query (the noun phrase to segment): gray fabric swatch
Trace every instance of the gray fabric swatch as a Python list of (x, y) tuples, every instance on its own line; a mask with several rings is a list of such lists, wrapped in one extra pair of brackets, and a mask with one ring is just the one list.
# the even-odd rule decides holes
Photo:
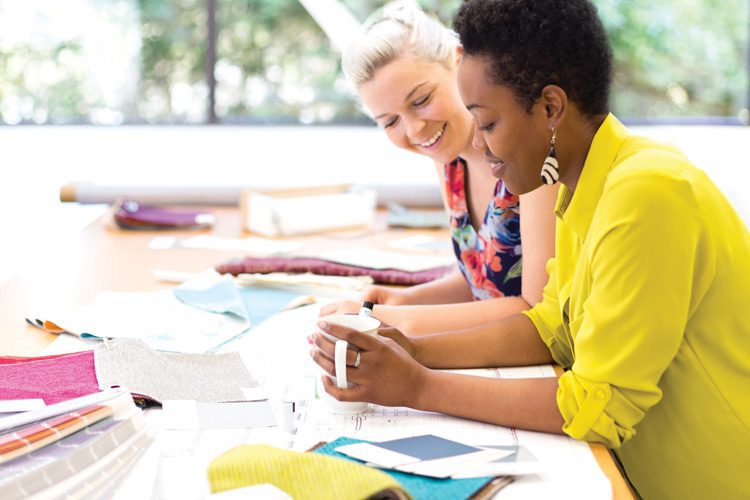
[(235, 352), (218, 354), (190, 354), (158, 352), (148, 347), (142, 340), (124, 338), (106, 342), (94, 350), (94, 357), (97, 379), (101, 388), (107, 388), (113, 385), (125, 386), (131, 393), (142, 395), (160, 402), (167, 400), (192, 400), (208, 402), (237, 401), (245, 400), (241, 387), (258, 387), (257, 381), (250, 375), (239, 354)]

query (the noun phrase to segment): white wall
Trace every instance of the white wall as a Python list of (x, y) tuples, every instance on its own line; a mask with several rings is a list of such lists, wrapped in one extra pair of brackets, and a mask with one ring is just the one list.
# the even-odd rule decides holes
[[(72, 181), (92, 181), (103, 184), (278, 185), (341, 182), (376, 184), (416, 184), (436, 182), (434, 168), (428, 159), (391, 147), (381, 130), (371, 127), (197, 127), (0, 127), (2, 178), (0, 185), (0, 219), (5, 237), (0, 252), (0, 281), (20, 263), (29, 262), (51, 248), (41, 242), (62, 238), (81, 227), (101, 210), (72, 205), (64, 206), (57, 202), (59, 186)], [(750, 127), (636, 127), (632, 131), (678, 144), (697, 165), (706, 170), (750, 223), (750, 197), (746, 192), (750, 176), (747, 149), (750, 144)]]

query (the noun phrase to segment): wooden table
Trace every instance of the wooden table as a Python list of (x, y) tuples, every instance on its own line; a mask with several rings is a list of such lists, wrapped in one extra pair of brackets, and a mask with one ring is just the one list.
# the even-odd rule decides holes
[[(232, 258), (242, 257), (241, 253), (230, 251), (176, 248), (165, 250), (149, 250), (148, 243), (156, 236), (171, 236), (182, 237), (206, 234), (237, 238), (250, 236), (242, 231), (238, 211), (233, 208), (213, 208), (213, 212), (217, 215), (217, 223), (212, 229), (197, 231), (126, 231), (116, 228), (106, 218), (98, 220), (78, 235), (72, 235), (67, 241), (49, 241), (48, 257), (28, 269), (20, 269), (18, 275), (0, 286), (0, 355), (32, 356), (37, 354), (57, 337), (32, 327), (23, 320), (30, 306), (48, 304), (63, 305), (82, 304), (92, 301), (98, 291), (145, 291), (170, 286), (156, 281), (151, 273), (156, 269), (190, 272), (199, 272)], [(305, 250), (331, 249), (346, 245), (368, 246), (385, 248), (390, 240), (421, 234), (442, 238), (446, 237), (445, 230), (401, 230), (387, 229), (382, 216), (372, 231), (353, 230), (324, 235), (294, 237), (305, 241)], [(615, 499), (630, 499), (634, 497), (607, 448), (598, 444), (592, 444), (591, 448), (600, 466), (611, 482)]]

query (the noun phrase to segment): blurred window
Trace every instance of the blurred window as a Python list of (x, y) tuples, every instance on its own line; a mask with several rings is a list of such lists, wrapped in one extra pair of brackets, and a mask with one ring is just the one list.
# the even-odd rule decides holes
[[(339, 55), (327, 32), (316, 21), (309, 9), (344, 5), (359, 21), (386, 2), (369, 0), (68, 0), (0, 1), (0, 124), (101, 124), (296, 123), (302, 124), (369, 123), (348, 91), (340, 71)], [(611, 36), (616, 62), (613, 111), (626, 120), (640, 122), (748, 123), (750, 92), (750, 0), (685, 0), (665, 2), (638, 0), (594, 0)], [(422, 6), (448, 23), (460, 4), (460, 0), (424, 0)]]

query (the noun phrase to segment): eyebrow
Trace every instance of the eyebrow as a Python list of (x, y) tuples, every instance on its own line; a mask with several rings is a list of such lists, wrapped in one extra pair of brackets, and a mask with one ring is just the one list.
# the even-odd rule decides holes
[(469, 111), (471, 111), (476, 108), (481, 108), (485, 107), (485, 106), (475, 103), (474, 103), (467, 105), (466, 108)]
[[(418, 84), (408, 93), (404, 99), (404, 101), (408, 101), (417, 91), (419, 88), (427, 84), (429, 82), (425, 81)], [(381, 118), (390, 114), (391, 113), (382, 113), (382, 114), (375, 116), (374, 119), (377, 120)]]

